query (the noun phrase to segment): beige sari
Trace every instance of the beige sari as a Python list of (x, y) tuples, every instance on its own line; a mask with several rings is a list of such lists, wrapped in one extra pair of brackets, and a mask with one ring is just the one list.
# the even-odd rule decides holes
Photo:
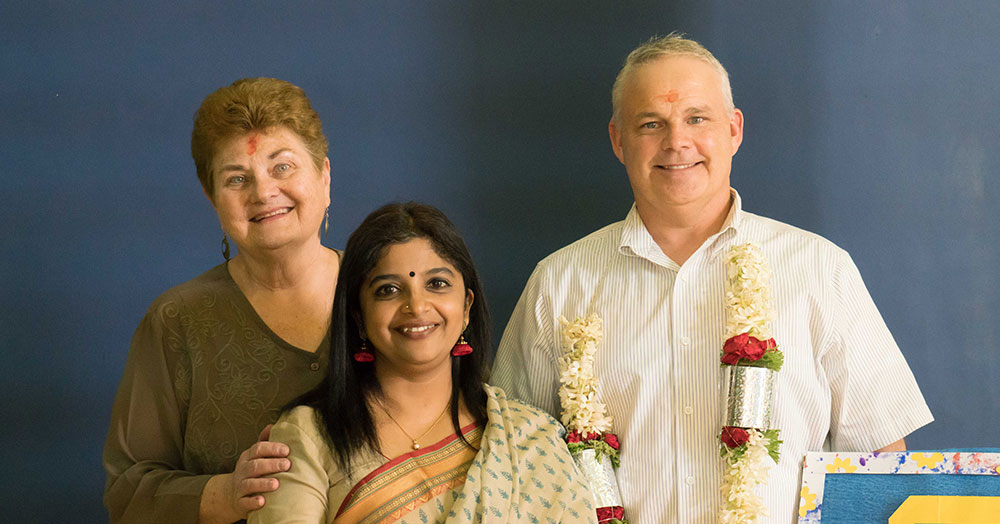
[[(511, 400), (498, 388), (486, 386), (488, 420), (484, 426), (469, 425), (462, 432), (477, 449), (470, 448), (454, 435), (428, 447), (408, 453), (379, 465), (352, 484), (345, 497), (344, 475), (329, 469), (334, 467), (328, 446), (315, 447), (312, 452), (326, 456), (296, 458), (293, 446), (292, 471), (277, 476), (281, 483), (279, 490), (268, 497), (264, 508), (252, 514), (249, 522), (404, 524), (454, 524), (524, 522), (555, 523), (597, 523), (596, 513), (586, 481), (574, 462), (560, 436), (562, 428), (552, 417), (530, 406)], [(329, 474), (321, 476), (303, 472), (309, 479), (296, 478), (296, 470), (307, 472), (323, 462)], [(285, 434), (280, 421), (271, 433)]]

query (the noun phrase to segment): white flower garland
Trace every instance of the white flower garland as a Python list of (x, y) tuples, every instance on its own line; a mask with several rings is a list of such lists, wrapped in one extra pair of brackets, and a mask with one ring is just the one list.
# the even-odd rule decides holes
[[(762, 251), (751, 243), (731, 247), (726, 260), (727, 279), (725, 337), (727, 341), (723, 359), (733, 343), (730, 365), (757, 365), (778, 371), (784, 358), (776, 348), (770, 331), (773, 315), (770, 283), (771, 273), (768, 262)], [(767, 482), (771, 467), (777, 460), (779, 440), (776, 431), (765, 428), (724, 428), (722, 437), (731, 429), (730, 444), (723, 438), (721, 445), (725, 466), (720, 490), (723, 499), (718, 518), (719, 524), (743, 524), (754, 523), (769, 514), (759, 495), (754, 491), (757, 485)], [(738, 351), (735, 341), (756, 347), (758, 352), (767, 347), (764, 352), (747, 358), (747, 352)]]
[[(619, 465), (619, 440), (611, 431), (612, 419), (607, 413), (606, 405), (597, 400), (597, 379), (594, 372), (595, 355), (603, 337), (603, 322), (596, 313), (570, 322), (560, 315), (558, 320), (561, 326), (563, 352), (558, 360), (560, 371), (560, 383), (559, 394), (562, 410), (560, 419), (569, 431), (565, 438), (570, 452), (581, 469), (594, 492), (598, 522), (602, 524), (628, 524), (624, 517), (624, 510), (614, 471)], [(587, 451), (594, 452), (588, 460)], [(595, 465), (594, 458), (599, 465), (604, 459), (603, 466)]]
[(729, 284), (726, 294), (726, 317), (725, 336), (726, 340), (744, 332), (763, 340), (771, 338), (770, 325), (773, 318), (773, 312), (770, 306), (772, 301), (770, 285), (771, 271), (766, 257), (754, 244), (748, 243), (730, 248), (726, 262), (727, 277)]
[(721, 487), (723, 501), (718, 520), (718, 524), (745, 524), (757, 522), (759, 518), (767, 516), (768, 512), (760, 497), (754, 490), (758, 484), (766, 483), (773, 463), (768, 451), (769, 439), (758, 431), (749, 431), (745, 450), (740, 457), (731, 449), (725, 451), (725, 470)]
[(563, 327), (562, 334), (563, 353), (558, 360), (561, 375), (560, 380), (559, 396), (562, 408), (561, 421), (571, 431), (576, 431), (582, 435), (594, 433), (601, 434), (611, 430), (612, 420), (606, 413), (606, 405), (597, 400), (597, 380), (594, 374), (594, 361), (597, 348), (602, 339), (602, 320), (598, 315), (592, 314), (583, 319), (578, 319), (571, 323), (561, 316), (557, 319)]

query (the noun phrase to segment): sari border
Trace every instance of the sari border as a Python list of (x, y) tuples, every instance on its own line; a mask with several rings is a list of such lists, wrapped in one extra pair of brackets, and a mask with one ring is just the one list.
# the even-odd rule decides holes
[[(356, 493), (363, 485), (385, 472), (408, 460), (419, 457), (423, 455), (435, 452), (449, 445), (458, 440), (458, 434), (452, 434), (437, 442), (429, 446), (400, 455), (383, 464), (355, 483), (342, 502), (335, 515), (338, 516), (342, 514)], [(475, 422), (461, 428), (462, 436), (467, 435), (482, 427)]]

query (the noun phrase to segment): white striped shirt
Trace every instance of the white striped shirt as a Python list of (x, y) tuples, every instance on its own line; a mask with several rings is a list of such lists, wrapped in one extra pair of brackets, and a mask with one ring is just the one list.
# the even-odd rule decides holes
[(871, 451), (896, 441), (933, 420), (907, 364), (877, 310), (850, 255), (822, 237), (742, 210), (739, 195), (732, 189), (733, 206), (720, 232), (708, 239), (681, 267), (667, 257), (649, 235), (634, 206), (624, 221), (603, 228), (543, 259), (534, 270), (505, 330), (496, 359), (492, 382), (512, 395), (558, 416), (559, 315), (571, 320), (596, 312), (603, 320), (605, 338), (595, 361), (600, 399), (606, 403), (623, 446), (618, 478), (628, 518), (632, 523), (714, 523), (720, 500), (721, 463), (718, 436), (723, 422), (721, 350), (724, 340), (724, 256), (731, 246), (752, 241), (770, 259), (775, 316), (772, 333), (785, 356), (784, 366), (777, 376), (771, 428), (781, 429), (781, 460), (760, 492), (771, 516), (766, 522), (793, 523), (797, 515), (800, 472), (804, 453), (818, 450)]

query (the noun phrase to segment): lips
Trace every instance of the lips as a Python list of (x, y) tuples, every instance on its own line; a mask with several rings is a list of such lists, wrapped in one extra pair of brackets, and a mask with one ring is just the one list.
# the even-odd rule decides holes
[(426, 335), (440, 325), (436, 323), (421, 323), (417, 324), (408, 324), (395, 328), (397, 331), (406, 336), (415, 337), (420, 337)]
[(290, 207), (286, 207), (284, 208), (280, 208), (256, 215), (249, 220), (252, 222), (260, 222), (269, 218), (286, 214), (290, 212), (292, 208)]
[(674, 164), (667, 164), (657, 165), (656, 167), (663, 169), (670, 170), (681, 170), (690, 168), (696, 166), (701, 162), (692, 162), (694, 163)]

